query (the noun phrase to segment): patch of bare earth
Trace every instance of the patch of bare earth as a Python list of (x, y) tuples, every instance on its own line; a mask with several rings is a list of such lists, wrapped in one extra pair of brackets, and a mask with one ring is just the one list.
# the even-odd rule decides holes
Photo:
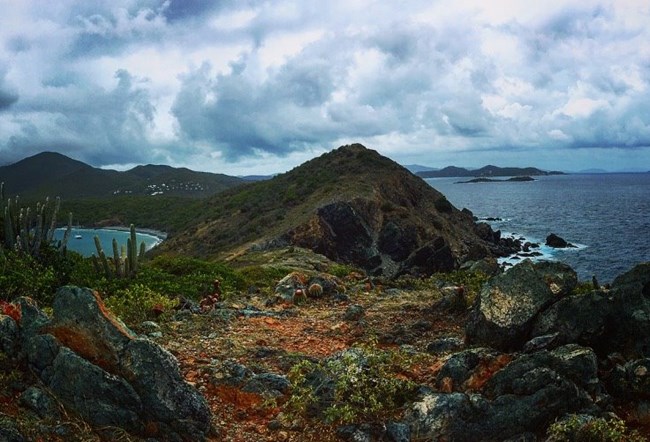
[[(336, 302), (329, 298), (315, 300), (309, 299), (303, 305), (263, 307), (263, 299), (244, 300), (247, 304), (256, 306), (267, 316), (226, 318), (217, 310), (204, 315), (193, 315), (183, 321), (171, 322), (160, 342), (178, 358), (184, 377), (204, 394), (214, 414), (214, 441), (336, 441), (335, 427), (316, 420), (307, 421), (293, 417), (284, 409), (286, 399), (269, 400), (257, 394), (244, 392), (240, 388), (220, 383), (215, 377), (214, 367), (228, 358), (248, 367), (257, 373), (268, 372), (286, 375), (294, 364), (306, 358), (319, 361), (354, 345), (372, 343), (384, 347), (409, 346), (409, 350), (425, 357), (413, 359), (413, 364), (401, 376), (425, 384), (431, 384), (442, 362), (424, 352), (428, 342), (439, 336), (462, 336), (464, 318), (439, 312), (431, 307), (439, 296), (438, 292), (396, 290), (384, 291), (380, 288), (372, 291), (352, 291), (349, 302)], [(365, 314), (357, 320), (345, 320), (345, 312), (353, 303), (363, 307)], [(288, 425), (273, 425), (281, 417)], [(236, 309), (243, 307), (243, 303), (231, 305)]]

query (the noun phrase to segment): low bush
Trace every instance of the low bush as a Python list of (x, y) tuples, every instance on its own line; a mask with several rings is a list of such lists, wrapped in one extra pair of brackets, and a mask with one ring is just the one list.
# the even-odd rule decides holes
[(161, 294), (141, 284), (136, 284), (131, 287), (124, 290), (120, 291), (105, 299), (105, 303), (112, 313), (119, 317), (122, 321), (131, 326), (136, 325), (148, 320), (159, 320), (161, 315), (168, 316), (171, 312), (176, 302), (168, 297)]
[(288, 409), (300, 415), (307, 417), (319, 416), (329, 423), (343, 424), (364, 421), (375, 420), (394, 412), (405, 403), (406, 399), (413, 393), (414, 384), (399, 376), (406, 365), (406, 359), (401, 353), (381, 350), (373, 347), (356, 347), (321, 362), (301, 361), (290, 370), (289, 377), (293, 387), (292, 395), (288, 403)]
[(642, 442), (647, 440), (636, 431), (628, 429), (624, 421), (616, 418), (612, 419), (597, 418), (586, 415), (572, 415), (567, 418), (554, 423), (549, 428), (547, 432), (548, 438), (547, 440), (551, 442)]

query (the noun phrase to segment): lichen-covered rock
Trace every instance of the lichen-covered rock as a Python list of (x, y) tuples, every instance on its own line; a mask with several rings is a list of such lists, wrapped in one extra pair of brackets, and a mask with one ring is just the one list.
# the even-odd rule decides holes
[(48, 327), (48, 332), (57, 338), (59, 342), (92, 363), (112, 372), (116, 372), (120, 362), (120, 355), (124, 348), (135, 336), (126, 326), (109, 313), (98, 294), (88, 289), (69, 286), (58, 289), (53, 304), (53, 321)]
[(508, 271), (493, 278), (484, 286), (476, 300), (466, 326), (466, 335), (469, 343), (491, 346), (503, 350), (519, 349), (528, 339), (532, 323), (540, 312), (566, 294), (577, 284), (576, 271), (561, 263), (533, 263), (528, 259)]
[[(589, 348), (571, 344), (549, 351), (543, 350), (535, 353), (522, 355), (514, 360), (501, 370), (496, 373), (485, 385), (483, 392), (487, 396), (493, 398), (509, 394), (522, 395), (538, 388), (530, 380), (530, 373), (543, 368), (552, 371), (586, 391), (595, 392), (599, 387), (597, 358), (594, 352)], [(539, 379), (539, 375), (533, 377)]]
[(429, 353), (433, 354), (437, 354), (454, 351), (461, 349), (464, 345), (464, 341), (458, 337), (452, 336), (445, 336), (436, 339), (432, 341), (427, 345), (426, 350)]
[(494, 359), (498, 357), (499, 353), (491, 349), (485, 348), (473, 348), (452, 354), (443, 365), (436, 375), (436, 381), (439, 388), (446, 392), (457, 391), (464, 391), (468, 388), (465, 384), (481, 367), (485, 368), (490, 365)]
[(20, 328), (21, 340), (23, 344), (32, 337), (40, 332), (40, 330), (49, 324), (50, 320), (38, 307), (35, 301), (28, 297), (20, 297), (15, 301), (20, 307), (21, 313)]

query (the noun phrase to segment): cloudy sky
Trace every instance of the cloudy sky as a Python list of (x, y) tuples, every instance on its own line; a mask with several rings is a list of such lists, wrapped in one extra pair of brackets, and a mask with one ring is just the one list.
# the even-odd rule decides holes
[(123, 168), (142, 163), (168, 164), (235, 175), (280, 172), (345, 143), (360, 142), (403, 164), (478, 166), (487, 164), (531, 166), (560, 170), (650, 168), (650, 3), (646, 0), (441, 0), (408, 1), (330, 0), (324, 2), (277, 0), (0, 0), (0, 165), (46, 150), (57, 151), (97, 166)]

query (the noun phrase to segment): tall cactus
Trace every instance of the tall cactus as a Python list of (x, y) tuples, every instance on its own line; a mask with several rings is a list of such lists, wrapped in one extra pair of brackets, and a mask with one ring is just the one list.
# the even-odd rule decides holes
[[(136, 276), (139, 266), (139, 259), (144, 258), (145, 245), (144, 240), (140, 246), (140, 254), (138, 254), (137, 240), (135, 226), (131, 223), (130, 230), (130, 235), (127, 240), (126, 253), (123, 247), (121, 253), (119, 253), (117, 240), (114, 238), (112, 242), (113, 255), (112, 259), (108, 259), (102, 248), (100, 240), (98, 236), (94, 237), (96, 247), (98, 256), (92, 255), (93, 261), (95, 268), (98, 273), (104, 273), (107, 278), (117, 277), (118, 278), (131, 278)], [(109, 265), (112, 260), (113, 266)]]
[(105, 275), (109, 279), (113, 277), (113, 273), (109, 265), (108, 261), (101, 245), (101, 242), (97, 234), (94, 238), (95, 247), (96, 247), (101, 265)]
[(3, 230), (0, 239), (0, 247), (29, 254), (35, 257), (39, 256), (43, 245), (54, 246), (64, 254), (71, 229), (71, 213), (63, 241), (55, 245), (54, 240), (54, 233), (56, 229), (56, 220), (60, 205), (60, 198), (56, 198), (56, 205), (52, 211), (49, 207), (49, 197), (42, 203), (37, 203), (36, 210), (32, 211), (31, 207), (21, 207), (18, 195), (13, 200), (8, 198), (5, 204), (4, 193), (4, 183), (0, 183), (0, 214), (3, 218)]

